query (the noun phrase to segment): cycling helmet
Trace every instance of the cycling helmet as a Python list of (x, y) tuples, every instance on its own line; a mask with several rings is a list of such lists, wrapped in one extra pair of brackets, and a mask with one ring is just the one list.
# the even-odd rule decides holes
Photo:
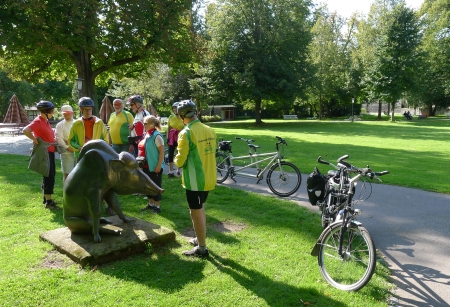
[(176, 102), (172, 104), (172, 108), (173, 108), (178, 106), (179, 102)]
[(49, 111), (55, 108), (55, 107), (52, 102), (46, 101), (41, 100), (41, 101), (36, 104), (36, 108), (40, 111), (44, 113), (47, 113), (44, 111), (48, 110)]
[(185, 117), (189, 118), (192, 117), (197, 114), (197, 111), (196, 106), (194, 102), (190, 100), (186, 100), (179, 102), (179, 103), (177, 107), (177, 112), (181, 117)]
[(94, 102), (91, 98), (87, 97), (83, 97), (79, 99), (78, 103), (79, 107), (94, 107)]
[(129, 104), (134, 103), (140, 102), (138, 103), (143, 104), (143, 98), (139, 95), (132, 95), (128, 100), (127, 105), (131, 105)]

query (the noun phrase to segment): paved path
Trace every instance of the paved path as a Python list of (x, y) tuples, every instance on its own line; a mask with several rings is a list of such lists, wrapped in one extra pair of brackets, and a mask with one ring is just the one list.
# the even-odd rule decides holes
[[(373, 192), (369, 199), (358, 206), (363, 212), (359, 219), (369, 231), (377, 247), (384, 254), (392, 272), (396, 286), (395, 295), (399, 298), (392, 301), (392, 306), (450, 306), (450, 195), (427, 192), (418, 190), (379, 184), (372, 184)], [(10, 137), (0, 137), (0, 153), (7, 153), (29, 155), (32, 142), (24, 136)], [(272, 195), (265, 182), (257, 185), (255, 180), (239, 177), (236, 183), (229, 179), (224, 182), (224, 186), (241, 189), (263, 194)], [(296, 202), (300, 205), (317, 212), (318, 208), (310, 205), (306, 191), (306, 176), (304, 175), (300, 189), (294, 196), (287, 198)], [(306, 173), (313, 170), (304, 170), (299, 168)]]
[[(369, 199), (361, 203), (356, 207), (362, 209), (362, 215), (357, 218), (368, 230), (372, 237), (377, 248), (385, 255), (393, 276), (397, 288), (394, 292), (395, 296), (391, 301), (391, 306), (450, 306), (450, 195), (441, 194), (406, 188), (380, 184), (372, 184), (373, 190)], [(255, 180), (240, 177), (236, 177), (237, 183), (228, 178), (222, 185), (230, 187), (241, 189), (263, 194), (273, 195), (264, 181), (257, 185)], [(310, 205), (306, 191), (306, 175), (303, 175), (301, 187), (296, 194), (288, 198), (309, 209), (319, 212), (318, 208)]]

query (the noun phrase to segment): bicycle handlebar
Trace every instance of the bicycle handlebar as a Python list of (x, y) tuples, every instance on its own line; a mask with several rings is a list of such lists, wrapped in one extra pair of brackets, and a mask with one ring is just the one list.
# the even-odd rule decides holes
[(318, 163), (329, 165), (330, 163), (324, 160), (323, 161), (321, 156), (319, 156), (317, 160)]
[(279, 143), (286, 145), (287, 147), (287, 142), (281, 137), (277, 136), (275, 137), (279, 140), (278, 144), (281, 144)]
[(321, 156), (319, 156), (317, 162), (322, 164), (331, 165), (337, 169), (346, 168), (351, 172), (355, 172), (368, 177), (371, 179), (376, 179), (380, 181), (382, 181), (377, 177), (381, 176), (386, 175), (390, 173), (389, 171), (373, 172), (369, 166), (365, 168), (358, 168), (348, 163), (343, 161), (349, 157), (348, 155), (344, 155), (337, 160), (338, 162), (338, 166), (335, 165), (327, 161), (323, 160)]

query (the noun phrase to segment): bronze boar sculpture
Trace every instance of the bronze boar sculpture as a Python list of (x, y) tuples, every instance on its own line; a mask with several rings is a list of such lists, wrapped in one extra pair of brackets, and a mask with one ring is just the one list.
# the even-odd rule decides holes
[(164, 191), (156, 186), (150, 178), (140, 170), (135, 158), (129, 153), (125, 152), (118, 154), (103, 140), (93, 140), (86, 143), (81, 150), (77, 165), (71, 172), (64, 183), (63, 210), (64, 222), (72, 233), (93, 233), (95, 242), (101, 242), (100, 233), (120, 235), (120, 232), (105, 228), (100, 226), (101, 223), (110, 223), (107, 219), (101, 217), (103, 199), (110, 206), (125, 223), (133, 220), (123, 215), (117, 195), (124, 195), (136, 193), (142, 193), (148, 195), (157, 195)]

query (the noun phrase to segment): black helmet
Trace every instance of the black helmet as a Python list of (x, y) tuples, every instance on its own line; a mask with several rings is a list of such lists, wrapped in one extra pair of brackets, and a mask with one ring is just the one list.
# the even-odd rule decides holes
[(94, 107), (94, 102), (91, 98), (87, 97), (83, 97), (79, 99), (78, 103), (79, 107)]
[(139, 102), (141, 104), (143, 104), (143, 98), (139, 95), (132, 95), (128, 100), (127, 105), (131, 105), (129, 104)]
[(36, 104), (36, 108), (40, 111), (45, 113), (47, 112), (43, 112), (47, 110), (49, 111), (55, 108), (55, 107), (52, 102), (46, 101), (41, 100), (41, 101)]
[(177, 113), (182, 117), (192, 117), (197, 114), (196, 106), (194, 102), (190, 100), (186, 100), (179, 102), (179, 103), (177, 107)]

